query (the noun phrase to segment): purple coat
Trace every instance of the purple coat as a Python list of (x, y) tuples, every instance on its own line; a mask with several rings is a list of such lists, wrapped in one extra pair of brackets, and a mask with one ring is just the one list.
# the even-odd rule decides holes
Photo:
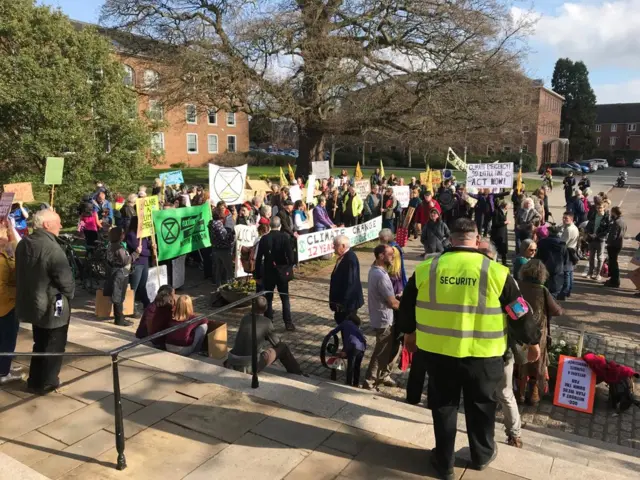
[[(151, 256), (152, 252), (151, 251), (149, 238), (142, 238), (142, 250), (140, 255), (133, 265), (149, 265), (149, 260)], [(136, 232), (128, 232), (125, 238), (126, 243), (128, 252), (131, 253), (135, 251), (138, 248), (140, 240), (137, 237)]]
[(325, 207), (317, 206), (313, 209), (313, 215), (314, 227), (316, 231), (319, 231), (332, 228), (333, 223), (330, 219), (327, 211)]

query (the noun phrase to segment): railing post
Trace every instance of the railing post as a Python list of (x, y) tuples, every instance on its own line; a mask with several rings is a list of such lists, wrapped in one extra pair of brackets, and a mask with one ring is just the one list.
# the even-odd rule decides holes
[(112, 356), (113, 386), (114, 391), (115, 413), (115, 424), (116, 448), (118, 453), (117, 462), (117, 470), (124, 470), (126, 467), (126, 460), (124, 452), (125, 446), (125, 442), (122, 404), (119, 377), (118, 362), (117, 353)]
[(252, 301), (251, 313), (252, 325), (252, 383), (251, 387), (255, 389), (259, 387), (258, 371), (258, 361), (257, 357), (258, 353), (257, 350), (258, 346), (257, 333), (257, 328), (256, 297)]

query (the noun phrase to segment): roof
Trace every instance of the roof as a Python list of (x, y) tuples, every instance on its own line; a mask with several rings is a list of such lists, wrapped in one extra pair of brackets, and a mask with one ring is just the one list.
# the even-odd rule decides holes
[(597, 111), (595, 124), (624, 123), (633, 123), (640, 122), (640, 103), (620, 103), (616, 104), (604, 104), (596, 106)]
[(557, 98), (563, 101), (564, 103), (565, 99), (566, 98), (551, 89), (548, 88), (543, 85), (536, 85), (534, 82), (534, 86), (539, 88), (544, 91), (548, 94)]

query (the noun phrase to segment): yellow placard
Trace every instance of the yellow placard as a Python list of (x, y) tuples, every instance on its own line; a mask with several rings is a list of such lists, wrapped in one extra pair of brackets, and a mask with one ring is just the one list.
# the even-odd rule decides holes
[(442, 182), (442, 171), (440, 170), (432, 170), (432, 183), (434, 186), (438, 186), (443, 183)]
[(159, 210), (159, 201), (158, 196), (151, 196), (137, 199), (136, 204), (138, 216), (138, 228), (137, 237), (140, 238), (151, 237), (154, 233), (152, 214), (153, 210)]

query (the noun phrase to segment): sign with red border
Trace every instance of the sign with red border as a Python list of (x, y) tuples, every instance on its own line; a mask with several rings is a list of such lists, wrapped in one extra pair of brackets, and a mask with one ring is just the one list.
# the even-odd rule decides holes
[(585, 361), (579, 358), (561, 355), (559, 359), (558, 370), (555, 388), (554, 399), (554, 405), (574, 410), (585, 413), (593, 413), (594, 400), (595, 396), (596, 376)]

